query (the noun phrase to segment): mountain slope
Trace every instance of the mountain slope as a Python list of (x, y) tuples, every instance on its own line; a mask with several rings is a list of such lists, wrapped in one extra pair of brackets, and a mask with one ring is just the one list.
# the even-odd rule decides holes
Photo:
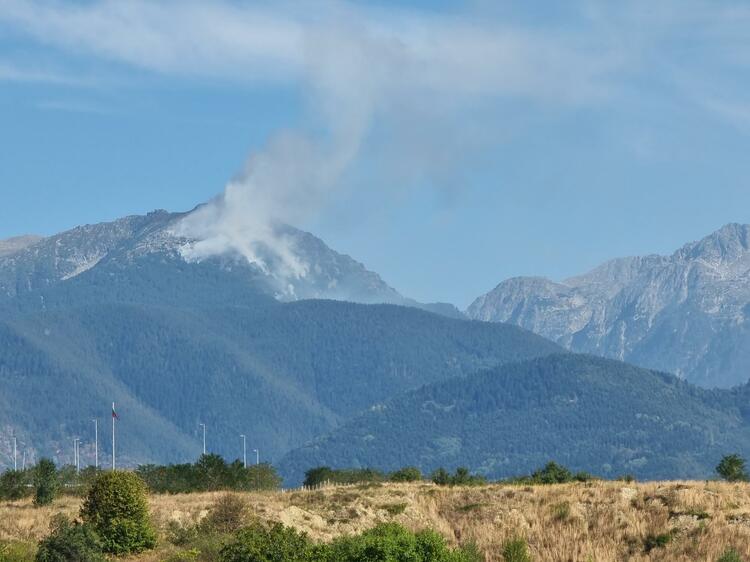
[(81, 226), (47, 238), (22, 237), (0, 242), (0, 295), (13, 298), (67, 281), (105, 262), (124, 268), (130, 267), (140, 259), (150, 256), (174, 264), (206, 262), (225, 271), (242, 270), (253, 291), (262, 292), (284, 301), (319, 298), (365, 303), (386, 303), (412, 306), (456, 318), (465, 317), (454, 306), (442, 303), (421, 303), (403, 296), (383, 281), (378, 275), (350, 257), (334, 251), (313, 235), (286, 225), (278, 227), (279, 235), (293, 247), (297, 258), (307, 267), (304, 276), (280, 275), (272, 255), (266, 256), (270, 267), (262, 267), (237, 254), (226, 252), (197, 260), (189, 257), (189, 248), (197, 241), (180, 234), (179, 224), (192, 213), (171, 213), (161, 210), (142, 216), (129, 216), (111, 222)]
[(588, 356), (569, 354), (549, 356), (521, 363), (502, 366), (481, 373), (431, 384), (377, 405), (325, 437), (286, 455), (280, 464), (285, 475), (294, 481), (300, 478), (306, 468), (323, 465), (349, 467), (375, 467), (388, 470), (413, 464), (429, 471), (441, 466), (452, 468), (463, 465), (494, 478), (528, 473), (552, 458), (577, 470), (585, 470), (609, 477), (630, 473), (642, 478), (707, 478), (722, 455), (734, 451), (750, 455), (750, 419), (743, 409), (744, 399), (735, 391), (701, 390), (671, 375), (645, 370), (615, 361)]
[(472, 303), (467, 312), (472, 319), (513, 323), (549, 338), (572, 350), (620, 359), (646, 367), (672, 372), (690, 381), (705, 387), (728, 387), (746, 382), (750, 372), (750, 325), (746, 320), (750, 307), (750, 226), (730, 224), (700, 241), (686, 245), (670, 256), (647, 256), (613, 260), (584, 275), (558, 283), (539, 278), (516, 278), (505, 281)]
[[(71, 437), (84, 437), (84, 460), (92, 458), (92, 416), (106, 421), (110, 403), (116, 400), (121, 417), (119, 454), (123, 463), (183, 461), (199, 455), (198, 423), (207, 423), (209, 449), (236, 458), (240, 433), (248, 434), (248, 445), (260, 449), (262, 459), (273, 460), (290, 449), (332, 429), (354, 414), (399, 392), (492, 365), (557, 352), (560, 348), (543, 338), (511, 326), (456, 320), (408, 307), (315, 300), (284, 302), (273, 299), (264, 274), (251, 266), (220, 258), (191, 263), (153, 240), (160, 221), (126, 225), (127, 236), (109, 238), (114, 244), (100, 257), (96, 244), (78, 245), (74, 253), (66, 243), (38, 243), (33, 249), (41, 259), (35, 264), (28, 255), (15, 254), (16, 274), (24, 278), (14, 296), (0, 300), (0, 435), (0, 465), (9, 465), (7, 436), (14, 432), (33, 458), (46, 453), (69, 463)], [(79, 265), (91, 257), (96, 264), (70, 277), (72, 262), (57, 248), (64, 247)], [(100, 432), (102, 463), (109, 449), (109, 434)]]

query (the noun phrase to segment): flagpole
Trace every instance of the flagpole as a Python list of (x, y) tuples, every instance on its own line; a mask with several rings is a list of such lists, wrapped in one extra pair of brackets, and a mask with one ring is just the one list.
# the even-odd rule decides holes
[(116, 466), (115, 455), (115, 417), (116, 419), (115, 410), (115, 404), (113, 401), (112, 406), (112, 470), (114, 471)]

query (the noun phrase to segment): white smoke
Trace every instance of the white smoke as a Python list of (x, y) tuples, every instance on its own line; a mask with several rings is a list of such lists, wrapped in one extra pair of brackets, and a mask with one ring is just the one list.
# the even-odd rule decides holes
[(226, 186), (223, 193), (182, 220), (175, 229), (176, 234), (194, 240), (181, 250), (187, 260), (198, 260), (217, 255), (240, 255), (270, 274), (282, 279), (305, 277), (310, 267), (297, 252), (294, 239), (283, 226), (298, 224), (319, 211), (339, 185), (341, 178), (356, 159), (381, 100), (388, 95), (386, 88), (399, 58), (396, 53), (401, 46), (373, 36), (350, 22), (308, 30), (304, 41), (306, 69), (312, 123), (317, 127), (317, 134), (294, 131), (277, 133), (262, 150), (249, 156), (242, 172)]

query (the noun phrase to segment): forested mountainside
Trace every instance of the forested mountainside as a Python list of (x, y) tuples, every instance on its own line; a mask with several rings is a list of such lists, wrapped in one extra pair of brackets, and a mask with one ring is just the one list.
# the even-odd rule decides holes
[(308, 466), (377, 467), (386, 471), (413, 464), (428, 472), (438, 467), (466, 466), (491, 478), (526, 474), (552, 459), (570, 467), (607, 477), (629, 474), (648, 479), (708, 478), (720, 458), (729, 451), (750, 454), (750, 409), (747, 405), (747, 387), (739, 390), (703, 390), (672, 376), (593, 356), (569, 354), (555, 354), (523, 362), (503, 365), (475, 374), (432, 383), (377, 405), (324, 437), (286, 455), (281, 464), (282, 473), (291, 481), (298, 481)]
[[(124, 259), (120, 253), (106, 256), (93, 267), (63, 281), (39, 284), (0, 301), (0, 436), (1, 463), (9, 466), (10, 434), (15, 434), (33, 459), (44, 453), (66, 463), (72, 460), (72, 437), (83, 437), (82, 459), (93, 457), (93, 416), (108, 424), (111, 402), (116, 401), (119, 415), (118, 454), (123, 463), (160, 462), (194, 459), (201, 451), (198, 423), (208, 425), (208, 449), (234, 458), (240, 454), (240, 434), (248, 435), (248, 445), (260, 449), (263, 460), (276, 460), (281, 454), (331, 430), (354, 414), (403, 391), (493, 365), (560, 351), (554, 343), (515, 327), (452, 319), (408, 306), (367, 305), (321, 300), (278, 302), (256, 281), (258, 272), (249, 267), (229, 267), (219, 259), (190, 263), (170, 254), (149, 252)], [(100, 431), (101, 460), (109, 453), (109, 433)]]

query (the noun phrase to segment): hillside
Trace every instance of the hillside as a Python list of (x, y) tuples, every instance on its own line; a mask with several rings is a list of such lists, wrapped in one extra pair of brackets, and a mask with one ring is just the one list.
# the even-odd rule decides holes
[[(343, 534), (358, 533), (381, 522), (396, 521), (414, 530), (430, 528), (440, 532), (453, 544), (475, 542), (490, 562), (501, 562), (500, 551), (505, 540), (519, 536), (526, 538), (535, 561), (558, 562), (577, 560), (652, 562), (661, 561), (679, 562), (716, 561), (727, 548), (732, 547), (745, 557), (750, 556), (750, 497), (747, 486), (712, 482), (662, 482), (648, 483), (596, 482), (592, 483), (528, 487), (496, 485), (473, 488), (439, 488), (431, 484), (408, 484), (337, 488), (312, 492), (241, 494), (251, 508), (250, 515), (292, 526), (308, 533), (316, 541), (328, 541)], [(171, 520), (185, 526), (205, 516), (219, 495), (215, 493), (151, 497), (151, 509), (160, 537), (158, 550), (132, 559), (136, 562), (158, 562), (181, 549), (169, 543), (167, 530)], [(76, 516), (80, 500), (64, 497), (50, 508), (35, 508), (28, 501), (0, 504), (0, 541), (14, 541), (30, 545), (47, 533), (52, 515), (61, 512)], [(671, 536), (666, 545), (647, 550), (647, 546), (656, 536)]]
[[(107, 423), (112, 400), (118, 403), (120, 461), (126, 464), (192, 460), (200, 453), (199, 422), (208, 424), (208, 449), (234, 459), (241, 453), (239, 434), (247, 434), (249, 449), (258, 448), (264, 460), (276, 460), (280, 455), (332, 429), (351, 416), (402, 391), (493, 365), (559, 351), (557, 345), (516, 327), (456, 320), (408, 307), (388, 305), (362, 305), (333, 301), (279, 302), (255, 287), (251, 268), (225, 268), (214, 262), (191, 263), (152, 253), (123, 261), (119, 253), (70, 279), (15, 296), (0, 303), (0, 452), (0, 466), (12, 465), (9, 436), (15, 432), (32, 461), (43, 453), (63, 462), (72, 462), (72, 437), (83, 437), (82, 461), (93, 460), (93, 416)], [(109, 458), (110, 442), (108, 431), (100, 431), (100, 460)]]
[(473, 319), (513, 323), (551, 339), (574, 351), (615, 358), (649, 368), (670, 372), (703, 387), (730, 387), (747, 382), (750, 369), (750, 331), (746, 319), (750, 299), (750, 225), (729, 224), (700, 241), (687, 244), (669, 256), (656, 255), (618, 259), (608, 262), (586, 274), (559, 282), (538, 278), (521, 277), (507, 280), (473, 302), (466, 313)]
[(750, 427), (745, 401), (738, 392), (702, 390), (669, 375), (595, 357), (569, 354), (548, 356), (523, 363), (502, 366), (477, 374), (427, 385), (374, 407), (323, 438), (288, 454), (281, 462), (282, 472), (292, 480), (299, 478), (306, 468), (315, 466), (372, 467), (388, 470), (412, 464), (429, 471), (441, 466), (452, 468), (463, 465), (495, 479), (527, 473), (553, 458), (577, 470), (588, 470), (607, 478), (630, 473), (642, 478), (702, 478), (710, 476), (721, 455), (735, 451), (750, 455)]

